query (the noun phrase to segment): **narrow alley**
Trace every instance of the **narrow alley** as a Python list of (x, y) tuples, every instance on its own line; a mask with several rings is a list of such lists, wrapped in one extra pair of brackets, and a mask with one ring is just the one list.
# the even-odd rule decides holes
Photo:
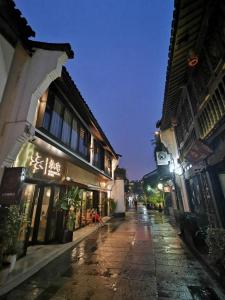
[(13, 290), (1, 299), (8, 300), (28, 300), (36, 299), (40, 300), (49, 299), (53, 300), (94, 299), (112, 299), (116, 300), (123, 299), (157, 299), (161, 300), (196, 299), (212, 300), (225, 299), (225, 297), (220, 289), (207, 273), (203, 267), (190, 252), (181, 240), (165, 215), (156, 211), (148, 211), (140, 204), (137, 212), (131, 209), (126, 215), (126, 219), (114, 219), (87, 238), (71, 251), (69, 251), (40, 271), (17, 288)]

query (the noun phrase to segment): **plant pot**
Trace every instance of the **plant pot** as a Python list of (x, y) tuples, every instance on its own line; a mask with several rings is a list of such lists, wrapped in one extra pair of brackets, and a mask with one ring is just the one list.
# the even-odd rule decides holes
[(64, 243), (72, 242), (73, 240), (73, 231), (65, 230), (64, 229), (63, 242)]
[(16, 261), (17, 255), (15, 254), (11, 254), (13, 255), (4, 255), (3, 258), (3, 263), (6, 264), (10, 264), (9, 268), (9, 272), (12, 272), (13, 268), (14, 269)]

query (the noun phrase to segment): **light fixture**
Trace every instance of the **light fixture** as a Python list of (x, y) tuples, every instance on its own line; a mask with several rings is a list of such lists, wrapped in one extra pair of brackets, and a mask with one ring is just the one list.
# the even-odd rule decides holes
[(188, 66), (192, 68), (196, 66), (197, 65), (199, 61), (199, 57), (198, 56), (195, 52), (194, 50), (189, 50), (188, 57), (187, 62), (188, 60)]
[(48, 197), (49, 198), (51, 194), (51, 190), (52, 189), (48, 188), (46, 193), (46, 197)]
[(162, 183), (158, 183), (157, 187), (158, 187), (159, 190), (163, 190), (163, 184)]
[(174, 169), (175, 174), (179, 175), (179, 176), (183, 174), (183, 170), (181, 166), (179, 164), (175, 169), (175, 171)]

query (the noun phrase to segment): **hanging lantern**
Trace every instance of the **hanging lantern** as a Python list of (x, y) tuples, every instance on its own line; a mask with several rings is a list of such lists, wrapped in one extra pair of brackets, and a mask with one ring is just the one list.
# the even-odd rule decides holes
[(171, 123), (173, 127), (176, 127), (177, 125), (177, 119), (174, 115), (171, 119)]
[(199, 61), (199, 57), (198, 56), (195, 52), (194, 50), (190, 50), (188, 54), (188, 60), (187, 58), (188, 64), (188, 66), (192, 68), (196, 66), (197, 65)]

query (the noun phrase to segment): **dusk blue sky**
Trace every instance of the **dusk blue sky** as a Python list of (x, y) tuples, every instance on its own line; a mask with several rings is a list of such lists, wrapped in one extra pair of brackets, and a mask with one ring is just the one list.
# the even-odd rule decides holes
[(69, 42), (75, 53), (75, 59), (68, 62), (66, 66), (80, 91), (115, 150), (115, 151), (123, 156), (120, 162), (120, 166), (126, 168), (129, 179), (141, 179), (143, 175), (153, 170), (155, 166), (151, 142), (157, 121), (161, 116), (166, 72), (173, 6), (173, 0), (68, 0), (64, 1), (56, 0), (15, 0), (16, 5), (36, 33), (35, 40), (51, 42)]

